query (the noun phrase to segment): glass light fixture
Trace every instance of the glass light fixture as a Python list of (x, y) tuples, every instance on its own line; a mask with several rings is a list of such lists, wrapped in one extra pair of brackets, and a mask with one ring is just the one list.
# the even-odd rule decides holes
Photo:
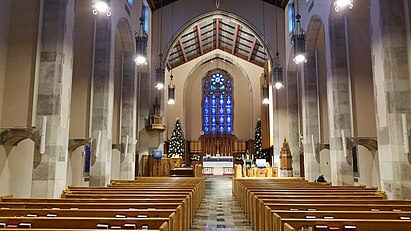
[(272, 72), (274, 83), (274, 87), (278, 90), (284, 87), (283, 82), (283, 69), (280, 63), (279, 57), (279, 53), (277, 50), (275, 62), (275, 67), (274, 67)]
[(172, 105), (175, 104), (175, 86), (173, 82), (173, 75), (171, 75), (170, 78), (170, 84), (168, 86), (168, 104)]
[(306, 55), (305, 44), (306, 34), (304, 30), (301, 26), (301, 21), (300, 23), (301, 16), (299, 13), (298, 2), (297, 0), (297, 8), (296, 21), (296, 25), (295, 29), (292, 34), (292, 40), (294, 51), (294, 57), (293, 61), (297, 64), (304, 63), (302, 62), (307, 62)]
[(140, 18), (140, 26), (139, 33), (136, 33), (135, 37), (136, 43), (136, 52), (135, 63), (138, 65), (147, 65), (147, 45), (148, 37), (146, 33), (145, 33), (143, 29), (144, 23), (143, 12), (142, 15)]
[(111, 13), (110, 4), (109, 0), (93, 0), (92, 6), (93, 10), (93, 14), (96, 15), (99, 13), (106, 13), (107, 16), (111, 16)]
[(159, 65), (157, 69), (156, 70), (156, 87), (158, 90), (162, 90), (164, 87), (165, 74), (165, 70), (163, 66), (162, 59), (163, 56), (161, 52), (159, 55)]
[(274, 87), (278, 90), (284, 87), (283, 82), (283, 69), (280, 63), (280, 61), (278, 48), (278, 16), (277, 18), (278, 13), (276, 10), (276, 45), (277, 49), (275, 61), (274, 68), (272, 71), (272, 72)]
[(354, 8), (353, 7), (353, 0), (335, 0), (334, 3), (335, 11), (338, 12), (340, 11), (338, 10), (348, 7), (350, 9)]
[(265, 71), (264, 72), (264, 83), (262, 87), (262, 98), (263, 96), (262, 104), (269, 104), (269, 88), (267, 82), (267, 77)]

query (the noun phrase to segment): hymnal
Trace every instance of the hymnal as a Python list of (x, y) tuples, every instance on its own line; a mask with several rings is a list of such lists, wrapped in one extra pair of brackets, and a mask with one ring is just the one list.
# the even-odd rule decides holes
[(97, 224), (97, 228), (102, 229), (107, 229), (110, 227), (106, 224)]
[(149, 228), (149, 226), (147, 225), (142, 225), (142, 230), (148, 230)]
[(308, 215), (304, 218), (309, 219), (316, 219), (316, 216)]
[(314, 208), (309, 208), (308, 211), (316, 211), (316, 209)]
[(338, 227), (329, 227), (329, 231), (340, 231), (340, 228)]
[(19, 224), (19, 227), (22, 228), (31, 228), (31, 223), (25, 223), (23, 222)]
[(345, 225), (344, 227), (344, 231), (356, 231), (356, 226), (350, 225)]
[(127, 229), (131, 229), (135, 230), (136, 228), (136, 224), (127, 223), (129, 224), (124, 224), (124, 228)]
[(121, 226), (118, 226), (115, 225), (111, 226), (111, 229), (121, 229)]
[(315, 228), (316, 231), (328, 231), (328, 226), (324, 225), (316, 225)]
[(37, 217), (37, 214), (28, 214), (25, 216), (30, 217)]
[(0, 228), (6, 228), (6, 223), (2, 222), (0, 224)]
[(57, 214), (53, 214), (49, 213), (48, 215), (47, 213), (47, 217), (57, 217)]
[(140, 214), (136, 217), (141, 218), (146, 218), (149, 217), (145, 214)]
[(121, 214), (117, 214), (116, 217), (117, 218), (125, 218), (126, 216)]
[(400, 219), (403, 220), (410, 220), (410, 217), (406, 216), (401, 216)]
[(334, 217), (332, 216), (324, 216), (324, 219), (334, 219)]

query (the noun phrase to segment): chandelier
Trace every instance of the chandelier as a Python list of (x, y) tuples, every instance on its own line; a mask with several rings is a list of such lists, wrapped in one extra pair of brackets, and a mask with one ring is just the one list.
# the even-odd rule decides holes
[(110, 1), (111, 0), (93, 0), (92, 4), (93, 14), (96, 15), (99, 13), (106, 13), (107, 16), (111, 16)]

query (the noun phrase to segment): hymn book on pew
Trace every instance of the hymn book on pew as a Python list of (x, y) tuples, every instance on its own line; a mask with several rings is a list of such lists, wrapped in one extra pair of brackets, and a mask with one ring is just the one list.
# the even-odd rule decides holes
[(357, 230), (356, 226), (352, 225), (345, 225), (343, 231), (356, 231)]
[(316, 225), (315, 228), (316, 231), (328, 231), (329, 230), (327, 225)]
[(340, 228), (338, 227), (329, 227), (329, 229), (327, 230), (332, 231), (340, 231)]

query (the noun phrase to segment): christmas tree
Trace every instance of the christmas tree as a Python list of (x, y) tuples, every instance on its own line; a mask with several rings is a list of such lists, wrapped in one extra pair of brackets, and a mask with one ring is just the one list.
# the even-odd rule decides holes
[(184, 142), (184, 137), (180, 122), (178, 118), (177, 119), (170, 139), (169, 146), (169, 151), (168, 156), (170, 157), (179, 155), (184, 158), (184, 146), (185, 140)]
[(263, 157), (262, 148), (262, 138), (261, 123), (260, 119), (258, 119), (257, 124), (255, 130), (254, 147), (254, 155), (256, 159), (262, 159), (266, 157), (264, 155)]

